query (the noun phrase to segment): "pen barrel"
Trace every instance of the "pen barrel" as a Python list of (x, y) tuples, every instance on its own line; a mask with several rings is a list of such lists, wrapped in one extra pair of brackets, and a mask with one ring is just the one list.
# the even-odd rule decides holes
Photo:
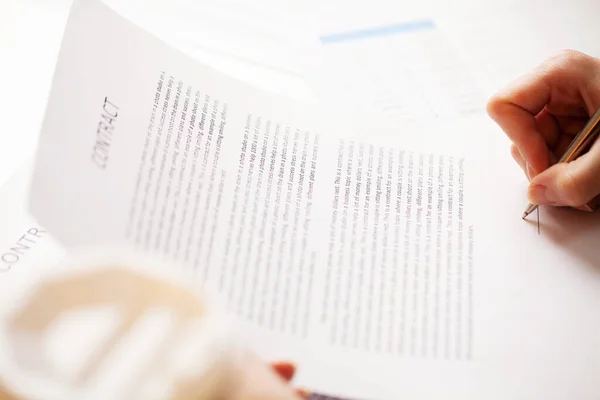
[(600, 107), (593, 115), (585, 126), (581, 131), (573, 140), (559, 161), (560, 162), (568, 162), (573, 160), (585, 152), (593, 143), (600, 132)]

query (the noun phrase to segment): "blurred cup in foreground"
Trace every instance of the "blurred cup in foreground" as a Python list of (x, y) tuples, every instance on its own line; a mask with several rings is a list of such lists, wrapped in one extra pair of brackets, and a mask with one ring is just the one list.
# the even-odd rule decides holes
[(0, 307), (0, 398), (15, 400), (132, 400), (137, 399), (176, 400), (229, 398), (227, 391), (236, 388), (235, 366), (240, 353), (232, 338), (230, 324), (215, 302), (201, 295), (184, 280), (171, 273), (174, 266), (161, 265), (140, 255), (106, 252), (110, 257), (98, 253), (76, 256), (54, 268), (47, 268), (41, 273), (18, 280), (8, 293), (4, 293)]

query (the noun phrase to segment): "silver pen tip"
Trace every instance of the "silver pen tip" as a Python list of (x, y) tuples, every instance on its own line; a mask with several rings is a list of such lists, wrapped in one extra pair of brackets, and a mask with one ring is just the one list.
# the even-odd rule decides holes
[(537, 206), (533, 204), (529, 204), (527, 208), (526, 209), (523, 214), (522, 219), (524, 219), (534, 211), (537, 207)]

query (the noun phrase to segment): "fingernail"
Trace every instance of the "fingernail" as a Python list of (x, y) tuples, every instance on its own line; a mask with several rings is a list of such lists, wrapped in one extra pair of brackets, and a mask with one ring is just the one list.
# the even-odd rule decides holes
[(594, 210), (590, 204), (586, 204), (578, 207), (575, 207), (575, 209), (586, 212), (590, 212), (594, 211)]
[(273, 368), (276, 373), (283, 379), (287, 381), (290, 381), (293, 377), (295, 375), (296, 369), (295, 365), (291, 363), (287, 362), (278, 362), (273, 364)]
[(304, 399), (308, 399), (312, 394), (310, 391), (302, 388), (299, 388), (295, 390), (295, 391), (298, 396)]
[(533, 169), (529, 163), (526, 164), (527, 175), (529, 180), (531, 180), (535, 177), (535, 173)]
[(528, 192), (528, 197), (530, 202), (536, 205), (556, 205), (556, 198), (552, 190), (542, 185), (530, 185)]

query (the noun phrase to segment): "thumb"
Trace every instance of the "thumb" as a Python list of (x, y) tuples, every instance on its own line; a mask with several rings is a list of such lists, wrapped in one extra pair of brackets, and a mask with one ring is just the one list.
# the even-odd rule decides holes
[(600, 141), (596, 141), (589, 152), (569, 163), (559, 163), (554, 165), (533, 178), (530, 183), (528, 193), (529, 201), (534, 204), (543, 205), (580, 207), (587, 204), (600, 194)]

